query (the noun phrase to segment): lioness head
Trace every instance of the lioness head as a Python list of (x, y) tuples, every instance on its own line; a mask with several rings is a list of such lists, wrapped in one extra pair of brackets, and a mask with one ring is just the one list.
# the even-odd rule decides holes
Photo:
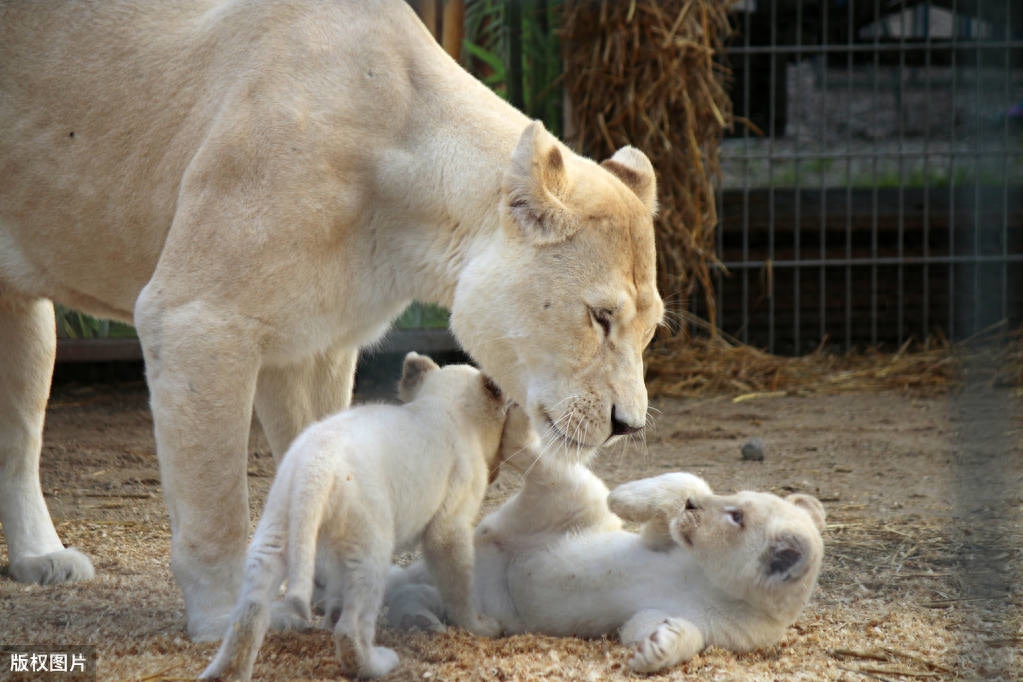
[(546, 132), (540, 123), (532, 123), (522, 135), (504, 174), (500, 234), (486, 252), (475, 254), (457, 286), (450, 324), (463, 346), (515, 401), (523, 406), (547, 448), (580, 451), (644, 427), (647, 405), (642, 355), (663, 315), (663, 305), (656, 288), (653, 216), (657, 199), (652, 165), (642, 153), (628, 146), (600, 165), (572, 153)]
[(809, 597), (820, 569), (823, 555), (823, 542), (820, 534), (825, 522), (824, 508), (816, 498), (805, 494), (791, 495), (784, 499), (769, 493), (745, 491), (732, 495), (698, 494), (690, 497), (669, 524), (671, 535), (680, 546), (692, 549), (716, 584), (728, 593), (778, 608), (800, 609)]

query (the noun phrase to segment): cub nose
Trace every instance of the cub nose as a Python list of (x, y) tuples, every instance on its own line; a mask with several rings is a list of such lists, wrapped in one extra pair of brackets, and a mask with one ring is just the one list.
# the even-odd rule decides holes
[(625, 435), (635, 433), (643, 429), (646, 424), (641, 424), (638, 426), (631, 425), (619, 419), (616, 412), (616, 407), (612, 406), (611, 418), (612, 436)]

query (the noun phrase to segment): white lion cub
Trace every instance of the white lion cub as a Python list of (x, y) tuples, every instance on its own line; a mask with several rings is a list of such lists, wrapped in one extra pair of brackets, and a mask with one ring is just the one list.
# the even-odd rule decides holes
[[(798, 494), (782, 498), (771, 494), (746, 491), (731, 495), (715, 495), (703, 479), (688, 473), (670, 473), (621, 485), (609, 494), (601, 481), (582, 464), (540, 462), (526, 476), (522, 491), (482, 521), (476, 532), (476, 585), (482, 612), (498, 620), (506, 633), (528, 632), (589, 637), (619, 633), (622, 642), (634, 649), (628, 665), (638, 672), (656, 672), (688, 659), (711, 644), (737, 652), (773, 645), (796, 619), (812, 593), (822, 563), (824, 508), (814, 496)], [(441, 629), (445, 611), (422, 565), (391, 571), (387, 598), (389, 622), (398, 626)], [(638, 534), (621, 530), (621, 519), (643, 523)]]
[(430, 359), (410, 352), (405, 358), (399, 393), (405, 405), (365, 405), (345, 411), (310, 426), (297, 438), (283, 458), (248, 553), (242, 593), (218, 654), (201, 677), (219, 679), (248, 679), (270, 620), (270, 603), (287, 577), (286, 603), (300, 616), (309, 620), (315, 563), (326, 577), (327, 625), (333, 612), (341, 611), (333, 634), (339, 658), (345, 638), (351, 642), (360, 677), (377, 677), (393, 670), (399, 659), (392, 649), (374, 646), (375, 627), (382, 600), (388, 567), (394, 553), (421, 543), (430, 573), (455, 623), (477, 634), (493, 636), (501, 629), (493, 619), (479, 614), (474, 604), (472, 527), (490, 479), (499, 466), (508, 405), (498, 388), (477, 370), (465, 364), (440, 368)]

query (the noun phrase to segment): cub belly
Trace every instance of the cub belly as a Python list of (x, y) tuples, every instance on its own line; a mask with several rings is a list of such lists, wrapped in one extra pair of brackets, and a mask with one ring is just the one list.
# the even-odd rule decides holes
[[(567, 536), (547, 549), (526, 555), (521, 559), (511, 558), (507, 570), (508, 592), (521, 625), (518, 630), (568, 636), (595, 637), (614, 634), (637, 611), (648, 608), (665, 608), (670, 598), (649, 581), (651, 564), (668, 559), (668, 552), (661, 557), (643, 547), (637, 535), (620, 531)], [(640, 583), (637, 576), (646, 576)]]

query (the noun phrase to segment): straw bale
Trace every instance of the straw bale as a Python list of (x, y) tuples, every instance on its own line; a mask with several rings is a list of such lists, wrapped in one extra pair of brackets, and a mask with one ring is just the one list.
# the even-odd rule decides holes
[(960, 388), (966, 381), (998, 387), (1015, 387), (1018, 395), (1023, 393), (1023, 329), (968, 340), (954, 344), (938, 337), (922, 342), (907, 341), (896, 353), (884, 353), (874, 350), (859, 353), (837, 354), (825, 351), (823, 344), (815, 353), (800, 357), (781, 357), (719, 336), (684, 338), (680, 335), (655, 343), (647, 353), (647, 384), (651, 395), (685, 397), (730, 393), (736, 401), (792, 395), (857, 391), (898, 390), (940, 394)]
[(632, 0), (628, 2), (593, 2), (580, 0), (566, 4), (562, 35), (565, 83), (572, 113), (570, 141), (594, 158), (605, 158), (623, 145), (632, 144), (648, 154), (658, 175), (660, 210), (656, 221), (659, 283), (662, 294), (680, 306), (700, 287), (714, 323), (714, 293), (710, 273), (715, 264), (714, 237), (717, 218), (712, 178), (719, 173), (718, 150), (723, 130), (732, 123), (731, 105), (725, 86), (730, 72), (716, 57), (731, 31), (727, 11), (729, 3), (721, 0)]

